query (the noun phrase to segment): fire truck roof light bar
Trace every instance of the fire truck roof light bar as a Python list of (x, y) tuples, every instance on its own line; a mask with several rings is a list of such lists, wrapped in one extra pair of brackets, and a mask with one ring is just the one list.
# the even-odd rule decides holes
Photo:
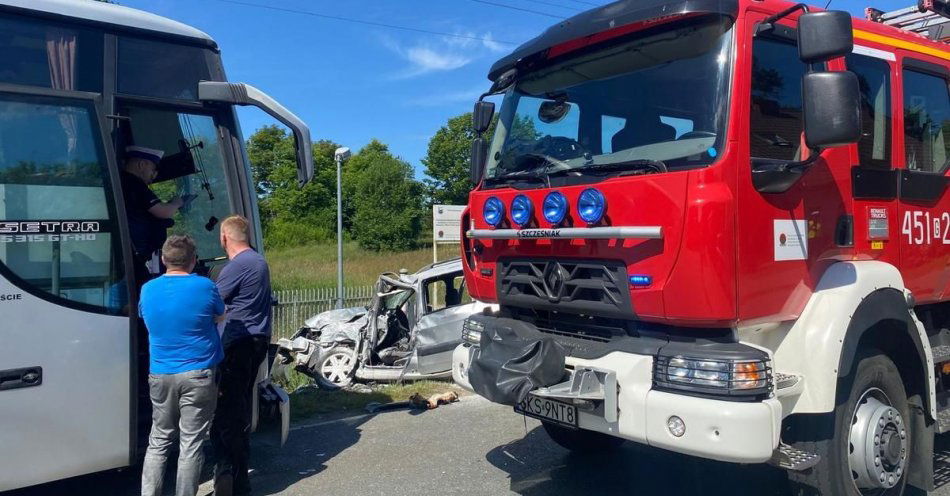
[(567, 228), (539, 229), (472, 229), (467, 232), (468, 237), (474, 239), (662, 239), (662, 228), (658, 226), (619, 226), (615, 227)]

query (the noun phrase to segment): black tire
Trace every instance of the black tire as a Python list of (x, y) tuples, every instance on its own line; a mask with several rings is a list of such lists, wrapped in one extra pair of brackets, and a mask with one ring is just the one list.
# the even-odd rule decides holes
[[(317, 360), (315, 365), (311, 371), (311, 375), (319, 387), (324, 390), (333, 391), (350, 386), (354, 380), (355, 372), (358, 360), (356, 355), (356, 351), (351, 347), (343, 345), (337, 345), (321, 353)], [(325, 367), (332, 366), (332, 362), (338, 361), (343, 357), (349, 357), (350, 362), (341, 370), (338, 370), (334, 373), (328, 375), (325, 371)]]
[(621, 438), (608, 435), (599, 432), (581, 429), (575, 429), (548, 422), (542, 422), (542, 425), (549, 436), (553, 441), (562, 447), (572, 452), (583, 453), (604, 452), (614, 450), (620, 447), (625, 441)]
[[(907, 480), (907, 463), (912, 459), (910, 451), (912, 437), (907, 396), (898, 370), (891, 359), (877, 350), (868, 350), (858, 354), (851, 372), (848, 376), (839, 380), (835, 412), (824, 414), (802, 414), (789, 417), (783, 431), (783, 439), (799, 449), (819, 454), (821, 458), (817, 465), (810, 469), (801, 472), (789, 471), (789, 478), (792, 494), (799, 495), (855, 496), (859, 495), (898, 496), (904, 493)], [(860, 437), (851, 438), (852, 425), (862, 424), (854, 418), (858, 408), (869, 409), (869, 401), (879, 399), (882, 392), (886, 399), (883, 403), (900, 413), (898, 429), (906, 429), (905, 442), (902, 446), (899, 435), (896, 441), (898, 448), (904, 449), (901, 473), (894, 486), (889, 488), (864, 488), (860, 491), (855, 480), (857, 472), (852, 469), (850, 458), (854, 452), (854, 442)]]

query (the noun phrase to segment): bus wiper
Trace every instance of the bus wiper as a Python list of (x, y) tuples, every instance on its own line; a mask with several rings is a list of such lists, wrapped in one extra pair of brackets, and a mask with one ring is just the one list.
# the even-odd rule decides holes
[(597, 171), (601, 171), (605, 172), (612, 171), (624, 171), (631, 174), (636, 174), (643, 173), (644, 170), (652, 170), (658, 173), (663, 173), (669, 171), (666, 165), (663, 161), (650, 159), (637, 159), (633, 160), (590, 165), (574, 170)]

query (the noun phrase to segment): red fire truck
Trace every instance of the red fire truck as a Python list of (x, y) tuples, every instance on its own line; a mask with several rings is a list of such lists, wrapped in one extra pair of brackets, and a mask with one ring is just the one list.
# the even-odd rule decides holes
[[(946, 193), (950, 146), (950, 48), (941, 41), (946, 4), (930, 2), (889, 14), (869, 9), (867, 19), (775, 0), (624, 0), (599, 7), (557, 24), (492, 65), (490, 94), (504, 94), (497, 120), (491, 103), (481, 99), (474, 108), (473, 189), (464, 218), (463, 255), (467, 285), (475, 299), (499, 304), (499, 310), (470, 318), (454, 355), (453, 378), (484, 396), (540, 420), (554, 441), (572, 450), (606, 449), (628, 440), (699, 457), (739, 463), (772, 462), (786, 469), (799, 494), (901, 494), (906, 486), (933, 487), (933, 437), (950, 427), (950, 309), (950, 194)], [(497, 121), (491, 142), (480, 136)]]

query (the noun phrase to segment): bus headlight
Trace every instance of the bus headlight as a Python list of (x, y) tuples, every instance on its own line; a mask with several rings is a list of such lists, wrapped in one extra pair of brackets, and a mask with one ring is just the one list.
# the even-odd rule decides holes
[(478, 346), (480, 343), (481, 335), (484, 328), (484, 324), (475, 320), (469, 318), (464, 321), (462, 331), (462, 341)]
[(755, 359), (711, 359), (678, 355), (674, 356), (665, 356), (661, 354), (656, 357), (654, 369), (654, 387), (659, 389), (676, 390), (701, 394), (746, 397), (750, 396), (767, 395), (772, 390), (772, 374), (770, 362), (767, 358)]

